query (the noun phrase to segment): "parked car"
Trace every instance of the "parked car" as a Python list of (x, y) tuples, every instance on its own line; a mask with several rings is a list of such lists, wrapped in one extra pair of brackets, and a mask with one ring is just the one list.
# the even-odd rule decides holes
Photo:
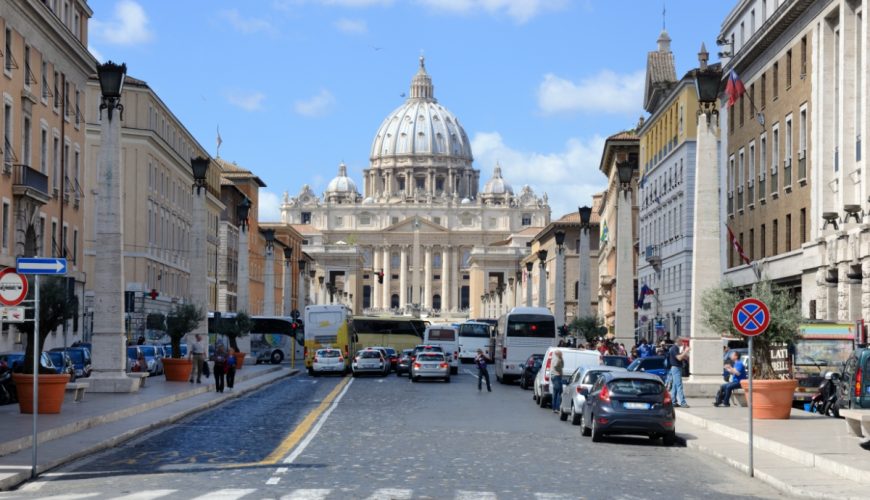
[(310, 375), (317, 376), (323, 373), (333, 373), (344, 374), (346, 370), (346, 366), (344, 358), (340, 350), (332, 348), (316, 350), (310, 371)]
[(458, 339), (459, 328), (449, 324), (434, 324), (426, 327), (424, 334), (424, 342), (430, 345), (437, 345), (441, 347), (451, 367), (451, 374), (457, 374), (460, 362), (460, 349)]
[(865, 347), (856, 349), (845, 362), (842, 375), (838, 385), (838, 404), (841, 409), (856, 408), (870, 409), (870, 348)]
[(397, 376), (401, 376), (402, 374), (409, 373), (411, 364), (411, 356), (414, 351), (413, 349), (404, 349), (402, 352), (397, 364), (396, 371)]
[(358, 352), (354, 358), (352, 364), (352, 373), (353, 377), (366, 373), (370, 373), (384, 375), (388, 374), (388, 368), (389, 362), (385, 359), (382, 350), (370, 348)]
[(73, 362), (69, 355), (67, 354), (62, 350), (51, 350), (46, 353), (51, 360), (55, 368), (57, 374), (70, 374), (70, 381), (74, 381), (76, 378), (76, 370)]
[[(0, 354), (0, 361), (6, 361), (8, 367), (14, 372), (19, 372), (23, 371), (23, 366), (25, 355), (23, 352), (13, 352), (11, 353)], [(40, 358), (40, 363), (43, 368), (49, 370), (56, 372), (56, 368), (47, 353), (43, 352)]]
[(390, 365), (390, 371), (395, 371), (398, 363), (399, 356), (397, 350), (391, 347), (386, 347), (385, 350), (387, 354), (389, 362), (390, 362), (389, 367)]
[(535, 376), (533, 386), (534, 394), (534, 398), (541, 408), (546, 407), (552, 400), (552, 386), (550, 382), (550, 370), (552, 361), (553, 353), (557, 350), (561, 351), (563, 360), (563, 376), (570, 374), (577, 368), (581, 366), (600, 366), (600, 355), (599, 351), (560, 347), (549, 347), (545, 353), (542, 367)]
[(627, 368), (628, 371), (635, 372), (642, 372), (652, 374), (659, 376), (661, 380), (665, 379), (667, 374), (667, 370), (665, 367), (665, 356), (650, 356), (645, 358), (639, 358), (632, 362)]
[(390, 351), (396, 352), (393, 348), (377, 346), (365, 348), (368, 350), (377, 350), (382, 354), (385, 361), (384, 370), (384, 375), (388, 375), (392, 368), (392, 363), (390, 355)]
[(87, 377), (91, 375), (91, 357), (90, 350), (85, 347), (69, 347), (67, 348), (55, 348), (50, 351), (64, 351), (70, 358), (74, 366), (76, 378)]
[(524, 363), (522, 372), (519, 379), (519, 384), (522, 389), (527, 389), (531, 388), (536, 375), (541, 368), (544, 356), (543, 354), (532, 354)]
[(601, 364), (607, 366), (611, 366), (623, 368), (627, 368), (631, 362), (630, 358), (628, 356), (614, 355), (602, 355), (601, 358)]
[(600, 365), (602, 366), (584, 367), (580, 367), (576, 369), (564, 386), (560, 407), (560, 419), (563, 421), (570, 419), (572, 425), (579, 425), (580, 423), (583, 405), (585, 404), (587, 394), (597, 380), (607, 372), (612, 372), (627, 371), (622, 367)]
[[(411, 365), (414, 362), (419, 354), (425, 352), (433, 352), (444, 353), (443, 348), (439, 345), (420, 344), (420, 345), (415, 346), (411, 353), (410, 358)], [(409, 370), (409, 378), (410, 376), (410, 368)]]
[(653, 440), (661, 438), (665, 446), (672, 446), (676, 440), (675, 427), (675, 414), (671, 398), (662, 381), (658, 376), (646, 373), (632, 372), (608, 372), (599, 378), (587, 395), (583, 409), (581, 425), (583, 436), (592, 436), (593, 442), (600, 442), (605, 435), (628, 434), (644, 434)]
[(410, 378), (412, 382), (417, 382), (422, 379), (442, 379), (446, 382), (450, 382), (450, 366), (444, 353), (436, 352), (420, 352), (411, 367)]
[[(172, 348), (171, 344), (165, 344), (163, 345), (165, 357), (172, 357)], [(180, 344), (181, 358), (186, 358), (188, 353), (186, 344)]]
[(158, 375), (163, 373), (163, 367), (162, 358), (158, 357), (157, 353), (156, 346), (152, 345), (135, 345), (127, 347), (128, 366), (133, 366), (138, 357), (139, 353), (143, 355), (149, 375)]

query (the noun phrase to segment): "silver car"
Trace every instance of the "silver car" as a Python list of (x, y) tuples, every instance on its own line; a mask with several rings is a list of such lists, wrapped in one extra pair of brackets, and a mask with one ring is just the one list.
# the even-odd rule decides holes
[(412, 382), (418, 382), (421, 378), (434, 379), (442, 379), (446, 382), (450, 383), (450, 366), (444, 354), (439, 352), (419, 352), (411, 367), (410, 378)]
[(354, 358), (352, 364), (352, 373), (353, 377), (366, 373), (378, 374), (384, 376), (389, 373), (385, 369), (389, 361), (384, 358), (383, 354), (380, 350), (372, 349), (367, 349), (358, 352)]
[(625, 372), (625, 368), (612, 366), (600, 365), (600, 366), (578, 367), (564, 385), (559, 412), (560, 419), (563, 421), (570, 419), (572, 425), (579, 425), (581, 422), (583, 407), (586, 397), (594, 383), (600, 378), (603, 373), (610, 372)]

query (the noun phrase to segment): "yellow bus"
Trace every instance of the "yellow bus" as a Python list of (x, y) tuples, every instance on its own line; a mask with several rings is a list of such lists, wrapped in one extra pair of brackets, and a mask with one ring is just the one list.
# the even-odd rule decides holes
[(425, 321), (416, 318), (400, 317), (377, 317), (355, 316), (350, 323), (357, 349), (377, 346), (395, 348), (399, 354), (404, 349), (410, 349), (423, 342), (423, 334), (427, 325)]
[(318, 349), (330, 347), (338, 349), (342, 351), (347, 369), (350, 370), (350, 360), (356, 348), (354, 340), (349, 333), (349, 321), (351, 314), (350, 309), (343, 305), (311, 305), (305, 307), (304, 316), (304, 348), (305, 366), (311, 374), (314, 355)]

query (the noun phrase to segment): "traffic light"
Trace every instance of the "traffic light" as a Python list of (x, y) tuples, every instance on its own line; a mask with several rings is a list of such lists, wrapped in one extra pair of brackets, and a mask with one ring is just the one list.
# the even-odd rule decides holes
[(298, 320), (300, 316), (300, 313), (298, 309), (293, 309), (291, 312), (290, 316), (295, 320)]
[(158, 291), (155, 289), (151, 289), (149, 295), (152, 300), (156, 300), (156, 299), (159, 295)]

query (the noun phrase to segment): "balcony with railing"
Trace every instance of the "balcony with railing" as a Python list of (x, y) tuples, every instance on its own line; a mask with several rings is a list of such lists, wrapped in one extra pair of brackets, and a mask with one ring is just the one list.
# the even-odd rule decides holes
[(13, 167), (13, 195), (27, 197), (40, 204), (44, 204), (48, 202), (50, 198), (48, 192), (48, 176), (26, 165), (16, 163)]
[(659, 245), (647, 245), (645, 249), (645, 260), (652, 266), (657, 270), (660, 268), (662, 259), (661, 258), (661, 253)]

